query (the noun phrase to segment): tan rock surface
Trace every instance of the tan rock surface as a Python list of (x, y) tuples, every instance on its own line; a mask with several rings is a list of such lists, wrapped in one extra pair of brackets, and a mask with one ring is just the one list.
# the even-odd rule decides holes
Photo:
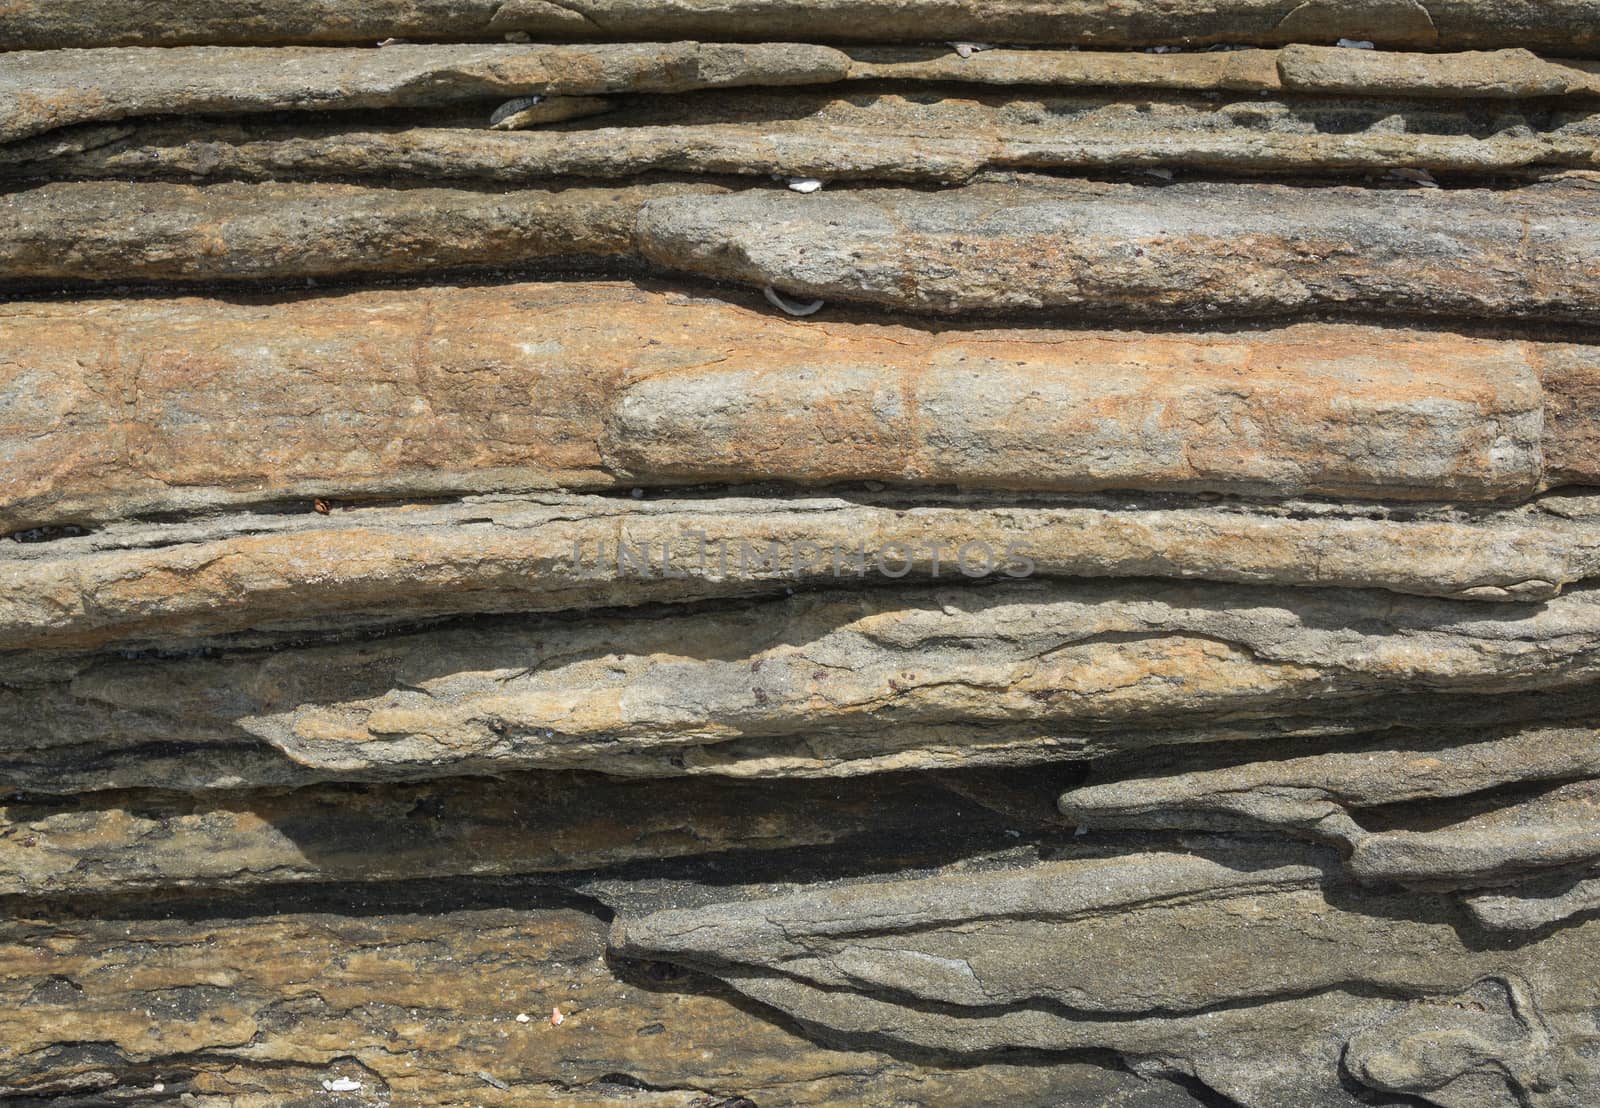
[(1013, 570), (1041, 577), (1149, 577), (1360, 588), (1495, 601), (1541, 600), (1600, 573), (1600, 510), (1589, 497), (1551, 497), (1549, 506), (1576, 516), (1563, 520), (1541, 506), (1483, 513), (1374, 509), (1361, 514), (1307, 502), (1249, 507), (1170, 502), (1008, 503), (986, 496), (913, 497), (857, 492), (848, 497), (667, 499), (638, 501), (577, 494), (526, 499), (472, 498), (462, 504), (339, 508), (328, 515), (247, 513), (212, 522), (113, 525), (84, 537), (0, 546), (0, 648), (8, 650), (167, 643), (247, 631), (313, 630), (335, 619), (351, 628), (438, 616), (771, 595), (791, 588), (861, 581), (884, 571), (916, 580), (983, 578)]
[[(615, 179), (646, 173), (812, 176), (829, 181), (962, 182), (985, 170), (1041, 170), (1139, 174), (1154, 168), (1234, 174), (1385, 174), (1398, 167), (1472, 178), (1552, 168), (1600, 168), (1600, 120), (1587, 104), (1541, 110), (1505, 103), (1490, 111), (1458, 104), (1401, 99), (1154, 93), (1062, 92), (1036, 86), (1008, 93), (968, 86), (922, 92), (896, 85), (846, 93), (834, 90), (617, 98), (618, 107), (584, 126), (507, 135), (484, 129), (483, 110), (285, 123), (217, 120), (143, 121), (73, 128), (0, 147), (0, 172), (21, 177), (304, 179), (343, 178), (537, 182), (561, 175)], [(1113, 57), (1170, 65), (1172, 55), (1122, 54)]]
[(335, 497), (419, 497), (522, 490), (772, 480), (818, 484), (863, 480), (1061, 491), (1129, 488), (1416, 499), (1507, 500), (1596, 473), (1587, 414), (1577, 415), (1546, 445), (1540, 365), (1560, 359), (1560, 389), (1587, 388), (1596, 348), (1472, 339), (1441, 333), (1316, 326), (1226, 334), (926, 329), (906, 324), (790, 321), (775, 312), (621, 283), (563, 283), (316, 294), (272, 304), (196, 299), (16, 303), (0, 308), (0, 386), (21, 401), (0, 413), (0, 440), (11, 462), (0, 479), (0, 530), (171, 511)]
[(388, 0), (236, 3), (205, 6), (113, 0), (15, 0), (0, 22), (0, 50), (117, 44), (375, 42), (394, 35), (406, 38), (498, 38), (506, 32), (524, 32), (541, 37), (667, 40), (689, 38), (886, 41), (960, 40), (1114, 46), (1172, 44), (1324, 42), (1345, 38), (1376, 40), (1387, 48), (1473, 48), (1519, 46), (1568, 53), (1600, 48), (1591, 0), (1547, 0), (1535, 7), (1508, 0), (1344, 0), (1180, 0), (1155, 7), (1130, 6), (1102, 0), (995, 0), (981, 9), (933, 0), (602, 0)]

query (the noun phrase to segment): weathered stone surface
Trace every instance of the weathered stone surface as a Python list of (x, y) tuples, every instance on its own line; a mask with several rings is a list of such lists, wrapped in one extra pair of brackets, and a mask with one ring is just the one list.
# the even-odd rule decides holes
[(1390, 737), (1329, 752), (1275, 760), (1244, 761), (1221, 768), (1092, 784), (1063, 795), (1059, 806), (1068, 819), (1095, 826), (1205, 828), (1262, 822), (1348, 843), (1366, 834), (1350, 820), (1351, 810), (1413, 801), (1457, 797), (1520, 782), (1551, 782), (1600, 775), (1600, 736), (1588, 727), (1526, 729), (1505, 734), (1471, 735), (1455, 730), (1419, 745), (1411, 735), (1400, 741)]
[(848, 497), (667, 499), (644, 501), (572, 494), (401, 507), (344, 506), (331, 514), (244, 514), (215, 522), (114, 524), (84, 537), (0, 546), (0, 649), (150, 647), (253, 629), (268, 632), (383, 624), (445, 615), (550, 610), (772, 594), (793, 587), (897, 577), (925, 580), (995, 577), (1009, 569), (1042, 577), (1150, 577), (1360, 588), (1495, 601), (1544, 600), (1575, 582), (1600, 576), (1600, 508), (1590, 496), (1549, 498), (1576, 518), (1558, 519), (1541, 506), (1476, 514), (1445, 510), (1353, 512), (1310, 502), (1248, 507), (1112, 498), (1065, 504), (976, 495), (939, 497), (857, 492)]
[(357, 274), (419, 273), (439, 268), (522, 265), (542, 259), (627, 254), (632, 250), (633, 222), (642, 204), (652, 197), (723, 189), (711, 184), (656, 183), (615, 188), (527, 189), (496, 193), (424, 188), (383, 188), (336, 184), (212, 184), (206, 186), (123, 182), (115, 183), (55, 183), (6, 195), (0, 202), (0, 280), (40, 282), (158, 280), (221, 281), (302, 279)]
[[(1321, 885), (1317, 856), (1219, 853), (1035, 862), (986, 872), (947, 871), (930, 878), (846, 885), (618, 919), (610, 940), (618, 952), (686, 964), (715, 974), (752, 997), (843, 1036), (868, 1033), (955, 1053), (981, 1052), (999, 1044), (1049, 1049), (1109, 1043), (1153, 1069), (1194, 1075), (1218, 1093), (1244, 1105), (1356, 1105), (1358, 1088), (1422, 1095), (1459, 1080), (1481, 1098), (1433, 1103), (1578, 1105), (1595, 1092), (1600, 1074), (1587, 1054), (1586, 985), (1565, 976), (1587, 962), (1590, 922), (1518, 947), (1482, 946), (1459, 934), (1450, 916), (1409, 898)], [(1334, 1049), (1285, 1055), (1276, 1047), (1284, 1027), (1313, 1027)], [(1405, 1064), (1429, 1047), (1417, 1024), (1429, 1017), (1455, 1052), (1437, 1053), (1421, 1073)], [(1479, 1004), (1437, 1008), (1423, 997), (1454, 992), (1476, 978)]]
[(827, 46), (677, 42), (644, 44), (542, 45), (396, 44), (381, 50), (302, 47), (195, 47), (33, 51), (9, 55), (0, 71), (0, 143), (77, 124), (164, 115), (429, 108), (493, 97), (665, 93), (740, 86), (817, 85), (849, 79), (1099, 88), (1137, 87), (1194, 91), (1335, 93), (1369, 96), (1525, 98), (1600, 93), (1600, 73), (1573, 63), (1546, 61), (1523, 49), (1481, 54), (1392, 54), (1305, 46), (1237, 52), (1161, 55), (1136, 53), (997, 50), (962, 58), (946, 48), (841, 51)]
[[(813, 176), (826, 181), (961, 182), (986, 169), (1121, 172), (1168, 168), (1266, 174), (1385, 173), (1397, 167), (1476, 177), (1540, 167), (1600, 168), (1600, 117), (1586, 108), (1532, 111), (1493, 101), (1470, 106), (1390, 99), (1188, 97), (1159, 91), (1134, 101), (1121, 94), (1057, 94), (1034, 87), (1009, 95), (965, 87), (927, 96), (901, 91), (744, 93), (634, 99), (586, 127), (505, 136), (483, 128), (483, 114), (300, 122), (156, 121), (72, 128), (0, 148), (0, 171), (19, 176), (218, 178), (265, 179), (326, 177), (523, 182), (561, 176), (619, 178), (655, 171), (696, 174)], [(1165, 63), (1171, 56), (1112, 55)]]
[(1600, 675), (1600, 594), (1579, 589), (1540, 605), (1477, 605), (1373, 593), (1116, 582), (1077, 585), (1013, 582), (989, 587), (822, 593), (727, 610), (474, 624), (349, 643), (228, 652), (212, 657), (128, 661), (69, 656), (9, 671), (0, 716), (8, 735), (7, 773), (28, 790), (81, 788), (59, 762), (151, 748), (149, 760), (102, 766), (108, 787), (160, 784), (173, 773), (158, 744), (196, 751), (185, 787), (232, 787), (297, 780), (272, 767), (270, 751), (299, 767), (298, 780), (410, 778), (522, 768), (581, 768), (626, 775), (829, 776), (967, 764), (1021, 764), (1177, 743), (1368, 730), (1399, 718), (1387, 698), (1406, 692), (1457, 693), (1492, 714), (1501, 694), (1582, 688)]
[(922, 0), (333, 0), (175, 5), (166, 0), (0, 0), (0, 52), (0, 87), (0, 533), (0, 683), (0, 1101), (20, 1108), (526, 1105), (1195, 1108), (1591, 1108), (1600, 1101), (1600, 505), (1600, 62), (1596, 0), (1162, 0), (1160, 5)]
[(1522, 48), (1489, 53), (1438, 55), (1378, 52), (1303, 45), (1286, 47), (1277, 55), (1277, 69), (1283, 88), (1301, 92), (1331, 94), (1406, 95), (1445, 98), (1524, 98), (1600, 92), (1600, 74), (1595, 67), (1545, 60)]
[(555, 283), (311, 295), (269, 304), (196, 299), (14, 303), (0, 308), (0, 390), (14, 401), (0, 412), (0, 440), (9, 463), (0, 477), (0, 531), (128, 515), (338, 497), (397, 497), (769, 480), (817, 484), (865, 480), (1062, 491), (1142, 488), (1294, 496), (1314, 493), (1404, 499), (1514, 499), (1598, 473), (1589, 408), (1547, 425), (1539, 366), (1559, 359), (1561, 389), (1591, 388), (1597, 347), (1478, 340), (1436, 333), (1325, 326), (1209, 335), (1031, 330), (930, 330), (905, 324), (791, 321), (775, 312), (619, 283)]
[(507, 774), (498, 779), (447, 779), (388, 786), (335, 786), (203, 796), (161, 791), (12, 799), (0, 805), (0, 896), (38, 899), (191, 887), (219, 890), (311, 883), (352, 883), (371, 887), (426, 878), (552, 874), (703, 856), (734, 862), (741, 853), (904, 841), (935, 844), (953, 827), (973, 828), (995, 820), (932, 781), (900, 775), (878, 775), (840, 782), (627, 781), (586, 774)]
[(1531, 931), (1580, 915), (1590, 915), (1600, 908), (1600, 876), (1558, 874), (1525, 879), (1512, 886), (1483, 891), (1463, 896), (1462, 900), (1476, 923), (1486, 928), (1509, 931)]
[[(605, 924), (573, 908), (539, 908), (536, 889), (491, 895), (487, 907), (432, 902), (424, 910), (350, 911), (359, 901), (329, 897), (336, 912), (285, 905), (267, 916), (48, 920), (12, 917), (0, 929), (0, 1095), (88, 1094), (213, 1105), (541, 1104), (697, 1108), (752, 1097), (761, 1105), (980, 1103), (1021, 1093), (1044, 1103), (1105, 1103), (1140, 1108), (1198, 1105), (1174, 1086), (1093, 1065), (1021, 1061), (939, 1071), (876, 1050), (823, 1048), (663, 969), (655, 981), (619, 978), (605, 961)], [(87, 1041), (85, 1047), (63, 1046), (63, 1036)]]
[[(1195, 762), (1196, 757), (1168, 756), (1165, 766), (1141, 767), (1148, 775), (1092, 784), (1063, 794), (1059, 806), (1066, 819), (1086, 826), (1118, 828), (1274, 829), (1343, 846), (1351, 873), (1367, 882), (1396, 882), (1430, 889), (1503, 884), (1541, 877), (1542, 872), (1600, 861), (1600, 840), (1593, 813), (1600, 747), (1592, 728), (1566, 726), (1477, 733), (1457, 727), (1428, 737), (1387, 735), (1322, 752), (1293, 756), (1261, 747), (1244, 752), (1218, 751), (1226, 766), (1175, 773), (1162, 770)], [(1536, 911), (1540, 923), (1518, 924), (1521, 904), (1495, 902), (1479, 914), (1489, 926), (1505, 929), (1538, 925), (1588, 907), (1582, 890), (1560, 894)], [(1511, 786), (1548, 790), (1531, 799), (1494, 793)], [(1442, 809), (1453, 817), (1436, 827)]]
[(154, 115), (425, 107), (481, 98), (526, 95), (580, 95), (615, 92), (664, 93), (739, 85), (816, 83), (842, 79), (850, 69), (847, 56), (834, 49), (793, 44), (675, 43), (544, 46), (396, 45), (379, 50), (209, 48), (46, 51), (8, 55), (0, 66), (0, 143), (77, 123)]
[(1112, 3), (1107, 0), (998, 0), (979, 7), (929, 0), (690, 0), (406, 0), (319, 0), (195, 5), (115, 0), (15, 0), (0, 18), (0, 50), (135, 44), (373, 42), (392, 36), (429, 39), (495, 37), (514, 31), (551, 38), (911, 41), (958, 39), (1008, 43), (1067, 43), (1106, 46), (1233, 43), (1333, 42), (1340, 38), (1372, 40), (1387, 48), (1470, 48), (1521, 46), (1566, 54), (1600, 47), (1593, 0), (1546, 0), (1536, 6), (1509, 0), (1344, 0), (1179, 0), (1153, 7)]
[(1319, 94), (1396, 95), (1432, 98), (1478, 97), (1507, 99), (1600, 93), (1600, 67), (1591, 61), (1544, 59), (1525, 49), (1449, 54), (1374, 52), (1319, 46), (1289, 46), (1282, 49), (1159, 54), (1098, 51), (987, 50), (964, 58), (946, 47), (851, 49), (851, 78), (1092, 87), (1150, 88), (1252, 92), (1291, 90)]
[(1502, 884), (1530, 871), (1594, 863), (1600, 855), (1600, 781), (1586, 780), (1559, 787), (1527, 801), (1496, 806), (1438, 830), (1391, 830), (1356, 838), (1349, 864), (1353, 873), (1366, 880), (1445, 885)]
[(684, 272), (770, 286), (795, 297), (873, 304), (932, 314), (1020, 311), (1090, 311), (1156, 319), (1270, 316), (1322, 307), (1449, 317), (1600, 321), (1600, 190), (1537, 185), (1524, 190), (1381, 191), (1348, 188), (1302, 189), (1253, 183), (1140, 186), (1033, 179), (932, 193), (901, 190), (826, 192), (809, 196), (763, 190), (650, 203), (639, 216), (639, 247), (653, 262)]

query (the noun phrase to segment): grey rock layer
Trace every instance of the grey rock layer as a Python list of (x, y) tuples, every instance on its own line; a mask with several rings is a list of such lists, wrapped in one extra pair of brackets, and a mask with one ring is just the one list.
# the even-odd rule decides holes
[(776, 288), (796, 297), (873, 304), (932, 314), (1096, 311), (1148, 319), (1265, 316), (1322, 308), (1449, 317), (1600, 321), (1600, 191), (1539, 185), (1525, 190), (1379, 191), (1348, 188), (1303, 189), (1261, 184), (1116, 185), (1038, 179), (930, 193), (891, 189), (794, 195), (764, 190), (647, 205), (639, 217), (639, 247), (650, 260), (674, 270)]
[[(1134, 101), (1121, 94), (1060, 93), (1032, 88), (1007, 96), (987, 89), (945, 89), (941, 96), (896, 91), (699, 94), (692, 97), (612, 98), (618, 107), (590, 125), (510, 135), (484, 130), (485, 113), (348, 119), (338, 122), (135, 121), (70, 128), (0, 148), (0, 171), (15, 177), (306, 179), (411, 177), (419, 181), (539, 182), (558, 177), (626, 178), (644, 173), (810, 176), (830, 182), (960, 183), (985, 170), (1064, 170), (1141, 173), (1153, 169), (1184, 169), (1239, 174), (1386, 174), (1397, 167), (1436, 172), (1442, 178), (1600, 167), (1600, 117), (1586, 107), (1532, 110), (1523, 105), (1442, 103), (1388, 98), (1189, 96), (1159, 91)], [(1114, 55), (1164, 63), (1170, 56)]]
[[(1600, 1085), (1600, 1074), (1587, 1054), (1586, 986), (1564, 976), (1586, 962), (1593, 922), (1518, 947), (1480, 946), (1457, 933), (1447, 913), (1431, 912), (1410, 898), (1359, 892), (1321, 882), (1318, 856), (1222, 849), (1218, 852), (1041, 862), (769, 895), (730, 896), (723, 904), (618, 919), (610, 938), (615, 952), (693, 965), (819, 1029), (845, 1035), (869, 1033), (942, 1051), (979, 1052), (1004, 1044), (1057, 1050), (1110, 1042), (1148, 1071), (1186, 1073), (1242, 1105), (1352, 1106), (1368, 1101), (1356, 1089), (1422, 1096), (1443, 1105), (1581, 1105)], [(1333, 1049), (1282, 1052), (1281, 1029), (1313, 1027)]]
[(394, 45), (381, 50), (206, 48), (45, 51), (7, 55), (0, 64), (0, 143), (77, 123), (116, 120), (135, 116), (428, 107), (466, 100), (534, 94), (564, 96), (618, 92), (661, 93), (755, 84), (808, 84), (843, 79), (850, 60), (837, 50), (793, 44), (672, 43), (547, 46)]
[(1600, 510), (1591, 497), (1549, 497), (1575, 518), (1561, 519), (1542, 506), (1479, 513), (1373, 508), (1363, 513), (1310, 502), (1230, 507), (1107, 497), (1066, 505), (1042, 499), (856, 493), (843, 497), (622, 500), (610, 497), (554, 494), (531, 498), (470, 498), (460, 505), (388, 507), (343, 505), (329, 515), (238, 513), (208, 522), (114, 524), (83, 537), (0, 545), (0, 649), (151, 647), (222, 635), (381, 625), (446, 615), (573, 609), (780, 593), (789, 588), (896, 578), (928, 580), (996, 577), (1012, 567), (1038, 577), (1144, 577), (1353, 588), (1508, 602), (1548, 599), (1572, 583), (1600, 576)]
[[(580, 768), (625, 775), (830, 776), (1093, 756), (1168, 744), (1368, 730), (1398, 722), (1397, 698), (1453, 695), (1490, 720), (1499, 709), (1558, 713), (1563, 695), (1584, 689), (1600, 675), (1600, 594), (1585, 588), (1537, 605), (1473, 604), (1379, 593), (1122, 582), (1073, 585), (1038, 581), (977, 587), (818, 593), (728, 610), (658, 613), (652, 618), (520, 619), (331, 644), (139, 660), (21, 654), (8, 659), (1, 710), (11, 779), (45, 791), (84, 787), (62, 766), (97, 750), (107, 785), (152, 785), (173, 772), (167, 758), (133, 759), (113, 774), (110, 760), (151, 744), (220, 751), (191, 759), (189, 787), (278, 783), (268, 751), (319, 777), (406, 778), (518, 768)], [(1549, 693), (1542, 702), (1504, 694)]]
[(959, 40), (1011, 43), (1068, 43), (1105, 46), (1231, 43), (1332, 43), (1341, 37), (1372, 40), (1387, 48), (1472, 48), (1520, 46), (1560, 53), (1584, 52), (1600, 46), (1593, 0), (1548, 0), (1536, 5), (1512, 0), (1355, 0), (1180, 0), (1157, 7), (1131, 6), (1100, 0), (998, 0), (981, 8), (935, 0), (561, 0), (329, 0), (207, 4), (141, 3), (134, 0), (16, 0), (0, 20), (0, 50), (136, 44), (344, 42), (376, 42), (392, 36), (433, 39), (498, 37), (508, 32), (576, 39), (711, 39), (900, 41)]

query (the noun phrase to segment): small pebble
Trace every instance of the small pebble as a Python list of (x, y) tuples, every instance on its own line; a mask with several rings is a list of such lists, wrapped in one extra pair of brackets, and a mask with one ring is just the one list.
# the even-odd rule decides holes
[(531, 1018), (527, 1013), (518, 1013), (515, 1018), (516, 1022), (525, 1024), (530, 1022)]
[(804, 193), (810, 193), (820, 190), (825, 182), (819, 179), (806, 177), (796, 177), (787, 179), (787, 187), (793, 191)]
[(1375, 49), (1375, 44), (1371, 41), (1342, 38), (1337, 41), (1337, 46), (1345, 48), (1371, 50)]
[(559, 1026), (564, 1023), (566, 1018), (557, 1006), (552, 1011), (550, 1022), (552, 1026)]

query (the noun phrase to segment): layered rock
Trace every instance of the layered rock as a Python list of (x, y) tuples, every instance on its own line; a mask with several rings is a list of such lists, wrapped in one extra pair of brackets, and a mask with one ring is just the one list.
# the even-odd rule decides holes
[[(794, 324), (773, 312), (624, 283), (562, 283), (307, 295), (270, 304), (194, 299), (3, 305), (6, 385), (23, 399), (0, 428), (10, 459), (0, 528), (11, 531), (127, 515), (332, 497), (370, 498), (770, 481), (813, 485), (860, 481), (1070, 492), (1137, 489), (1289, 497), (1311, 494), (1412, 500), (1507, 501), (1592, 478), (1599, 464), (1588, 399), (1600, 370), (1597, 347), (1340, 326), (1193, 334), (987, 328), (939, 332), (900, 323)], [(304, 257), (326, 259), (325, 239), (306, 235)], [(220, 428), (198, 416), (237, 412)], [(221, 264), (234, 256), (218, 233)]]
[(1588, 1108), (1600, 1097), (1595, 1041), (1600, 785), (1600, 316), (1600, 81), (1594, 4), (1251, 0), (1153, 5), (742, 0), (189, 4), (20, 0), (0, 9), (0, 492), (0, 1101), (42, 1105), (905, 1105)]

